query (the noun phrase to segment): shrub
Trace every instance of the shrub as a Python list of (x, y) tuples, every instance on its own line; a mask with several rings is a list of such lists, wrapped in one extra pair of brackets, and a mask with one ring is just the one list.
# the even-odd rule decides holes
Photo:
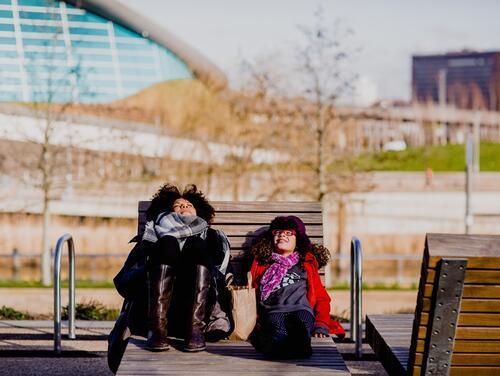
[[(117, 309), (112, 309), (108, 308), (101, 303), (95, 300), (91, 300), (78, 303), (75, 306), (75, 319), (84, 320), (98, 320), (96, 321), (115, 320), (118, 316), (120, 311)], [(62, 319), (67, 320), (68, 318), (68, 306), (63, 307)]]
[(18, 311), (13, 308), (5, 306), (0, 307), (0, 319), (3, 320), (27, 320), (32, 318), (28, 313), (24, 312)]

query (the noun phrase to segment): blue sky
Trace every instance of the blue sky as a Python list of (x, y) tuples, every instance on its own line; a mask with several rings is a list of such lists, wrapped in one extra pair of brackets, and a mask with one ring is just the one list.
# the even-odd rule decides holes
[[(500, 50), (500, 1), (492, 0), (467, 1), (463, 0), (421, 0), (417, 1), (393, 0), (212, 0), (118, 0), (149, 17), (207, 56), (225, 72), (233, 86), (239, 85), (240, 61), (244, 58), (251, 61), (268, 57), (266, 64), (286, 75), (288, 69), (286, 61), (291, 54), (300, 35), (297, 25), (312, 25), (314, 21), (314, 12), (321, 4), (327, 21), (340, 20), (344, 26), (353, 29), (352, 44), (362, 49), (351, 61), (351, 67), (360, 77), (354, 100), (364, 104), (377, 99), (409, 99), (411, 82), (411, 54), (427, 54), (461, 50), (465, 48), (481, 51), (488, 50)], [(283, 56), (275, 59), (268, 56)]]

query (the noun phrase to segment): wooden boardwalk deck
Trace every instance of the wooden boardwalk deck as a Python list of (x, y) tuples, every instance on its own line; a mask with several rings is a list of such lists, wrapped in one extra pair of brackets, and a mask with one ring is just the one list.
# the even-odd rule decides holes
[(214, 376), (229, 375), (297, 375), (310, 374), (316, 376), (342, 376), (350, 374), (340, 354), (331, 338), (313, 338), (313, 356), (308, 359), (286, 360), (267, 360), (253, 348), (249, 343), (241, 341), (221, 341), (217, 343), (207, 343), (207, 351), (196, 353), (188, 353), (177, 350), (178, 346), (174, 341), (172, 349), (165, 352), (151, 352), (144, 349), (145, 340), (139, 337), (132, 337), (117, 373), (117, 375), (198, 375)]
[(375, 315), (367, 316), (366, 323), (366, 337), (367, 341), (371, 346), (377, 356), (390, 375), (402, 375), (406, 374), (410, 348), (414, 315), (412, 314), (393, 314), (389, 315)]

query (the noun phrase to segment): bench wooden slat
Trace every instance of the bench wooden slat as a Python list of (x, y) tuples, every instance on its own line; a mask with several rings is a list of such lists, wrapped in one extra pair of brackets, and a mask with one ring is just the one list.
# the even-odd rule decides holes
[(133, 336), (128, 346), (118, 371), (117, 375), (161, 374), (186, 375), (201, 374), (209, 376), (218, 376), (222, 374), (263, 375), (301, 375), (305, 374), (338, 376), (350, 374), (341, 356), (331, 338), (321, 339), (314, 338), (312, 342), (313, 348), (313, 356), (308, 359), (286, 360), (281, 361), (265, 359), (262, 355), (255, 351), (249, 343), (241, 341), (223, 341), (216, 343), (207, 343), (207, 351), (194, 354), (180, 351), (173, 348), (167, 352), (157, 353), (149, 352), (144, 349), (145, 340)]
[[(496, 313), (500, 313), (500, 300), (486, 299), (463, 298), (461, 305), (461, 312), (468, 313), (473, 312)], [(431, 300), (430, 298), (425, 298), (423, 301), (423, 312), (429, 312)]]
[[(256, 231), (266, 227), (261, 226), (257, 226), (253, 224), (224, 224), (222, 225), (214, 225), (214, 228), (223, 230), (228, 236), (245, 236), (248, 234), (254, 234)], [(323, 225), (308, 225), (307, 228), (307, 233), (312, 236), (317, 237), (323, 236)]]
[[(415, 315), (408, 316), (400, 315), (400, 319), (393, 315), (367, 317), (367, 337), (389, 373), (394, 375), (405, 374), (405, 367), (410, 375), (419, 375), (428, 358), (430, 368), (447, 361), (450, 368), (450, 375), (487, 375), (500, 374), (500, 236), (477, 236), (428, 234), (426, 239)], [(449, 355), (443, 355), (447, 349), (448, 343), (452, 344)], [(440, 358), (429, 358), (431, 354)], [(410, 327), (412, 335), (408, 336)]]
[[(466, 366), (453, 366), (450, 370), (450, 376), (496, 376), (500, 374), (500, 369), (497, 367), (488, 367)], [(421, 371), (420, 367), (415, 367), (413, 376), (421, 376)]]
[[(500, 270), (476, 269), (470, 269), (468, 266), (465, 276), (465, 284), (496, 284), (500, 283)], [(435, 269), (429, 269), (426, 283), (433, 283), (435, 276)]]
[[(466, 251), (466, 256), (470, 259), (475, 257), (482, 258), (490, 258), (498, 259), (498, 249), (500, 249), (500, 236), (494, 235), (472, 235), (450, 234), (427, 234), (427, 247), (428, 253), (431, 258), (434, 256), (440, 258), (458, 257)], [(429, 267), (436, 267), (433, 263), (429, 261)], [(468, 265), (469, 268), (476, 268), (469, 264)]]
[[(455, 339), (459, 339), (474, 340), (491, 339), (500, 338), (500, 327), (469, 327), (465, 326), (463, 327), (459, 327), (458, 326)], [(427, 326), (419, 326), (418, 339), (425, 339), (427, 332)]]
[[(213, 222), (213, 225), (229, 223), (254, 224), (267, 225), (277, 216), (276, 213), (245, 213), (217, 212)], [(284, 215), (294, 215), (299, 216), (306, 226), (314, 224), (321, 224), (323, 220), (322, 213), (284, 213)]]
[[(231, 245), (231, 249), (233, 250), (237, 250), (246, 249), (250, 247), (255, 237), (247, 236), (248, 237), (236, 236), (228, 236), (228, 239)], [(321, 237), (313, 236), (309, 236), (310, 239), (313, 243), (318, 244), (323, 244), (323, 238)]]
[[(464, 354), (458, 353), (452, 353), (452, 366), (455, 365), (459, 366), (461, 365), (496, 366), (500, 366), (500, 356), (497, 354), (480, 354), (470, 353)], [(416, 364), (421, 364), (423, 359), (422, 353), (417, 353), (415, 361)]]
[[(481, 257), (468, 257), (468, 267), (476, 269), (500, 269), (500, 261), (498, 257), (491, 256), (487, 257)], [(440, 259), (438, 256), (434, 256), (429, 259), (429, 267), (435, 267)]]
[[(477, 353), (500, 353), (500, 341), (471, 340), (456, 340), (453, 349), (454, 353), (470, 353), (468, 352)], [(417, 352), (424, 352), (424, 340), (419, 340), (417, 343)]]
[[(211, 201), (211, 204), (217, 212), (257, 212), (294, 213), (322, 212), (321, 204), (317, 202), (305, 202), (301, 201), (293, 202), (288, 201), (280, 202), (255, 201), (241, 202)], [(145, 211), (149, 207), (150, 201), (139, 201), (139, 212)]]
[[(460, 312), (458, 318), (458, 326), (477, 326), (500, 327), (500, 314), (494, 313), (464, 313)], [(421, 316), (421, 325), (427, 325), (429, 321), (429, 315), (427, 312), (423, 312)]]
[[(487, 298), (500, 299), (500, 285), (465, 285), (464, 287), (463, 298)], [(429, 298), (432, 296), (433, 286), (432, 284), (425, 284), (424, 298)]]
[[(265, 226), (278, 215), (295, 215), (300, 217), (306, 225), (308, 234), (322, 236), (322, 233), (317, 234), (308, 230), (313, 225), (322, 225), (323, 220), (321, 206), (318, 202), (238, 202), (232, 203), (215, 201), (211, 203), (216, 211), (214, 226), (229, 224), (239, 225), (252, 224), (250, 232), (259, 229), (255, 225)], [(138, 209), (138, 235), (142, 234), (145, 221), (145, 210), (150, 206), (150, 201), (140, 201)], [(246, 235), (250, 231), (243, 229), (240, 235)]]

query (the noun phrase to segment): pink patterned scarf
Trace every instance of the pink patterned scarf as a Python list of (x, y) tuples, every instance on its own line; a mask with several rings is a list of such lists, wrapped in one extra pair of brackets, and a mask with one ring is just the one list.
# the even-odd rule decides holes
[(265, 301), (274, 290), (278, 287), (289, 268), (297, 264), (300, 258), (299, 252), (293, 252), (292, 254), (286, 257), (276, 253), (272, 253), (271, 257), (274, 263), (270, 265), (263, 275), (260, 283), (261, 289), (261, 293), (260, 297), (261, 301)]

